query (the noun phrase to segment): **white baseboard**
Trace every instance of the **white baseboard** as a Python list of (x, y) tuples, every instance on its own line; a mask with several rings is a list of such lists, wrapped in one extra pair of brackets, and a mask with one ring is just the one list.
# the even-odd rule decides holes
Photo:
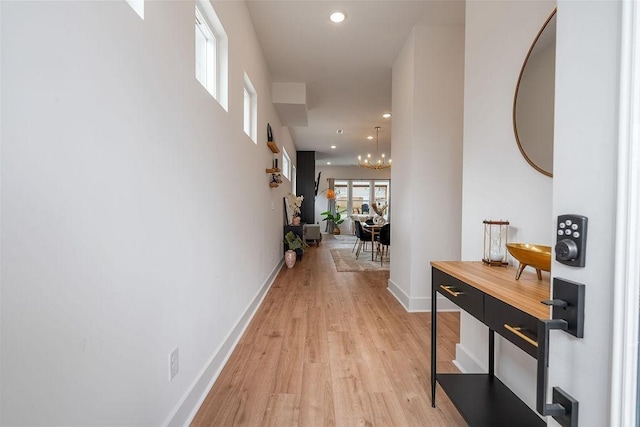
[(188, 426), (192, 421), (239, 341), (264, 298), (267, 292), (273, 283), (284, 263), (283, 257), (272, 271), (252, 301), (222, 344), (213, 354), (194, 382), (190, 389), (184, 396), (163, 425), (169, 427)]
[(456, 367), (463, 373), (482, 373), (487, 372), (487, 367), (485, 366), (471, 353), (461, 344), (457, 343), (456, 346), (456, 357), (453, 362)]
[[(404, 307), (407, 312), (430, 312), (431, 310), (432, 297), (410, 297), (396, 284), (390, 279), (388, 281), (388, 290), (400, 303)], [(438, 307), (438, 311), (459, 311), (460, 308), (444, 297), (439, 296), (437, 301)]]

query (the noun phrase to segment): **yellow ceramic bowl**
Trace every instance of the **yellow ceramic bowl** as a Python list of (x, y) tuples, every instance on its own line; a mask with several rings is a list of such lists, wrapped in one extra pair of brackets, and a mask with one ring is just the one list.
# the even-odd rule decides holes
[(541, 271), (550, 271), (551, 267), (551, 246), (526, 244), (522, 243), (507, 243), (506, 245), (509, 252), (513, 257), (517, 259), (520, 263), (516, 276), (516, 280), (518, 279), (526, 266), (530, 266), (536, 269), (538, 279), (542, 280)]

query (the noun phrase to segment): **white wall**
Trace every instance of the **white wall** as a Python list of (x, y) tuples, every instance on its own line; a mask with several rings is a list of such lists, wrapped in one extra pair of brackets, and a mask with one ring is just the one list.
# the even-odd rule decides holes
[[(616, 159), (617, 90), (620, 13), (620, 2), (567, 1), (558, 3), (558, 12), (554, 176), (553, 181), (536, 173), (521, 159), (511, 137), (510, 106), (513, 85), (530, 41), (554, 5), (541, 2), (471, 2), (467, 4), (467, 39), (466, 46), (463, 235), (463, 259), (479, 259), (482, 245), (481, 220), (488, 217), (499, 217), (511, 220), (514, 241), (552, 244), (555, 240), (555, 217), (566, 212), (589, 216), (589, 246), (586, 268), (570, 268), (554, 261), (551, 274), (586, 284), (585, 338), (577, 339), (561, 332), (552, 332), (549, 386), (559, 386), (580, 401), (580, 426), (608, 426), (608, 404), (610, 383), (611, 285), (613, 278), (613, 229)], [(532, 407), (535, 401), (535, 362), (504, 340), (499, 341), (497, 375)], [(457, 355), (458, 360), (468, 360), (469, 355), (486, 364), (486, 330), (467, 316), (463, 316), (461, 324), (461, 342)], [(500, 182), (500, 191), (495, 191), (485, 183)], [(488, 167), (492, 160), (500, 167)]]
[(586, 284), (585, 331), (583, 340), (561, 332), (552, 332), (549, 386), (559, 386), (580, 402), (579, 415), (580, 425), (584, 427), (609, 425), (609, 413), (611, 350), (615, 210), (619, 65), (620, 57), (620, 2), (598, 1), (560, 1), (558, 8), (555, 152), (555, 173), (553, 187), (553, 214), (577, 213), (589, 217), (586, 267), (574, 268), (553, 262), (552, 275)]
[(401, 244), (395, 245), (394, 242), (410, 242), (411, 230), (413, 223), (414, 200), (413, 193), (415, 189), (410, 168), (413, 145), (414, 107), (416, 94), (414, 90), (415, 80), (415, 34), (412, 32), (395, 61), (392, 72), (392, 101), (393, 121), (392, 134), (394, 167), (392, 173), (393, 220), (398, 224), (392, 231), (392, 261), (390, 267), (389, 287), (396, 296), (400, 295), (404, 306), (409, 307), (411, 300), (411, 271), (410, 244)]
[(389, 285), (391, 292), (410, 310), (426, 310), (430, 308), (431, 282), (429, 262), (433, 260), (456, 260), (460, 258), (461, 189), (462, 179), (462, 126), (464, 59), (464, 28), (456, 26), (444, 27), (415, 27), (393, 65), (392, 106), (394, 123), (392, 133), (394, 166), (391, 171), (393, 222), (391, 245), (393, 252)]
[[(220, 107), (194, 77), (194, 3), (186, 2), (145, 2), (145, 20), (141, 20), (126, 2), (2, 2), (1, 163), (1, 345), (1, 425), (160, 425), (167, 422), (183, 424), (208, 386), (279, 264), (281, 251), (282, 196), (290, 190), (289, 182), (272, 191), (264, 170), (273, 158), (265, 143), (266, 123), (281, 129), (271, 102), (269, 77), (244, 2), (216, 2), (214, 6), (230, 39), (229, 113)], [(246, 70), (258, 92), (260, 143), (256, 146), (242, 131), (242, 75)], [(168, 353), (177, 346), (180, 350), (180, 373), (168, 382)], [(295, 150), (288, 135), (276, 135), (291, 153)], [(235, 241), (253, 242), (236, 249)]]
[[(555, 5), (553, 1), (471, 1), (466, 6), (464, 121), (464, 166), (462, 214), (462, 260), (480, 260), (482, 256), (484, 219), (505, 219), (510, 221), (509, 241), (545, 244), (551, 244), (553, 236), (551, 204), (552, 200), (552, 179), (534, 170), (521, 155), (516, 143), (512, 126), (512, 103), (519, 73), (531, 43)], [(508, 342), (498, 337), (496, 374), (532, 407), (535, 403), (535, 361)], [(461, 342), (457, 349), (456, 359), (463, 369), (471, 371), (487, 367), (487, 329), (467, 314), (461, 314)]]

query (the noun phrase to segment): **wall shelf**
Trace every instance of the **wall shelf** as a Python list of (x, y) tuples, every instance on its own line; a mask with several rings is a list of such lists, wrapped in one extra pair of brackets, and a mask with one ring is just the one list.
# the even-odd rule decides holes
[(267, 144), (272, 153), (276, 154), (280, 152), (280, 151), (276, 143), (272, 141), (268, 141)]
[(270, 179), (269, 186), (272, 188), (276, 188), (282, 183), (282, 179), (278, 169), (277, 168), (273, 168), (271, 169), (266, 169), (266, 173), (270, 175), (269, 178)]
[[(281, 173), (280, 175), (281, 170), (277, 166), (278, 161), (276, 156), (274, 156), (273, 165), (274, 167), (265, 169), (267, 174), (270, 174), (269, 179), (270, 180), (269, 185), (272, 188), (277, 188), (282, 182)], [(280, 151), (276, 143), (272, 141), (268, 141), (267, 145), (270, 150), (274, 155), (280, 153)], [(268, 127), (268, 133), (270, 136), (270, 127)]]
[(488, 426), (513, 425), (515, 419), (518, 427), (541, 427), (546, 426), (546, 422), (536, 414), (496, 377), (486, 374), (437, 374), (436, 377), (438, 382), (449, 397), (468, 424), (472, 426)]

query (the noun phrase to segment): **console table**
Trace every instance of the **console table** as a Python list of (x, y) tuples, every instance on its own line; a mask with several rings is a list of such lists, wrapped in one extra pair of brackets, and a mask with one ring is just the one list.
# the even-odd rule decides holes
[[(494, 375), (494, 345), (496, 332), (534, 358), (538, 358), (538, 328), (540, 321), (550, 319), (550, 309), (540, 302), (550, 298), (549, 279), (539, 281), (535, 273), (525, 271), (519, 280), (515, 280), (516, 269), (512, 267), (491, 267), (479, 262), (450, 261), (446, 262), (432, 262), (432, 321), (431, 344), (431, 379), (432, 407), (435, 407), (436, 380), (470, 426), (545, 426), (546, 422), (523, 402)], [(437, 293), (441, 294), (489, 327), (489, 353), (488, 374), (445, 374), (436, 372), (437, 322)]]

